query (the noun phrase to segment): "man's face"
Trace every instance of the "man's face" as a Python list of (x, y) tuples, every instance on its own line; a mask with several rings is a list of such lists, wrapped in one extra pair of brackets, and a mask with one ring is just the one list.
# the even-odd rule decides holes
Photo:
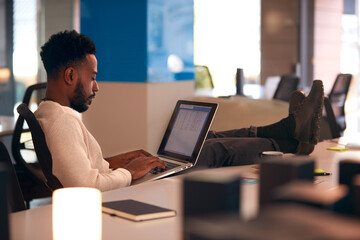
[(76, 86), (74, 90), (74, 94), (70, 102), (72, 108), (77, 111), (81, 113), (86, 111), (94, 98), (95, 98), (95, 94), (99, 89), (98, 85), (96, 81), (97, 67), (97, 61), (95, 55), (90, 55), (90, 54), (86, 56), (86, 59), (79, 65), (78, 70), (79, 76), (77, 80)]

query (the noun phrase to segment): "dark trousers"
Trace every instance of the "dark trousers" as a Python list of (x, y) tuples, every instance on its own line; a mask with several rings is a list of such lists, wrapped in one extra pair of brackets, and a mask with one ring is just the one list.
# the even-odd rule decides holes
[(245, 128), (226, 131), (218, 132), (210, 131), (204, 144), (196, 165), (193, 169), (214, 168), (225, 166), (234, 166), (252, 164), (259, 162), (263, 151), (280, 151), (278, 144), (273, 139), (267, 138), (261, 138), (257, 137), (257, 127), (251, 127), (249, 128)]

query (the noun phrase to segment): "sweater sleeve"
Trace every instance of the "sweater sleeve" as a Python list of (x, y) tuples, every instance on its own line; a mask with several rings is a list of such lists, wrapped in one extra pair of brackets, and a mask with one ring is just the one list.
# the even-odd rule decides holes
[(96, 141), (87, 130), (80, 120), (74, 116), (67, 114), (63, 114), (53, 122), (45, 135), (47, 143), (53, 159), (53, 173), (65, 187), (94, 187), (104, 191), (122, 187), (129, 186), (131, 182), (131, 175), (129, 171), (125, 169), (117, 169), (113, 171), (109, 168), (107, 161), (103, 159), (100, 147)]

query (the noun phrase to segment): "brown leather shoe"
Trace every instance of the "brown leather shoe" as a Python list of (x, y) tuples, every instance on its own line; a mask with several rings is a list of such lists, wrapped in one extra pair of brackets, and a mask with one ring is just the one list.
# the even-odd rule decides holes
[[(297, 90), (293, 92), (292, 92), (289, 103), (289, 114), (293, 114), (301, 107), (303, 102), (306, 98), (306, 97), (303, 91)], [(303, 142), (299, 142), (296, 150), (295, 154), (303, 155), (307, 155), (311, 153), (314, 149), (315, 144)]]
[(313, 152), (315, 145), (315, 144), (308, 143), (304, 142), (299, 142), (299, 143), (296, 150), (295, 154), (302, 155), (308, 155)]
[(302, 102), (304, 101), (306, 97), (303, 91), (298, 90), (291, 92), (291, 95), (289, 103), (289, 114), (294, 114), (299, 107), (300, 107)]
[(296, 123), (294, 134), (294, 138), (299, 141), (299, 147), (307, 144), (311, 144), (315, 145), (319, 141), (320, 127), (320, 122), (322, 114), (324, 94), (323, 84), (321, 80), (314, 80), (311, 90), (308, 96), (302, 101), (301, 105), (297, 108), (293, 114)]

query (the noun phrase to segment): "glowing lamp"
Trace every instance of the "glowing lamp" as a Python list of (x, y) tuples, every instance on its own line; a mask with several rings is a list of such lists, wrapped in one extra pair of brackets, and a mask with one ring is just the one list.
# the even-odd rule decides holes
[(11, 73), (9, 68), (0, 68), (0, 83), (8, 83), (10, 80)]
[(98, 189), (92, 188), (61, 188), (63, 189), (58, 189), (53, 192), (53, 240), (77, 240), (81, 239), (94, 240), (101, 240), (102, 236), (102, 200), (101, 193)]

